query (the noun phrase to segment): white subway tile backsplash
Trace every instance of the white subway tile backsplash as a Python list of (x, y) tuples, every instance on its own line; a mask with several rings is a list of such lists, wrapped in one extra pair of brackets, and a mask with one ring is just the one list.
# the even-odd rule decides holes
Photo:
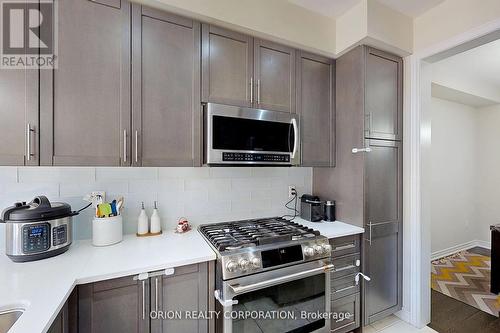
[[(124, 220), (124, 233), (135, 233), (140, 204), (143, 200), (148, 214), (152, 214), (153, 202), (157, 200), (163, 227), (174, 228), (179, 218), (185, 216), (195, 225), (207, 223), (282, 215), (290, 212), (285, 209), (284, 205), (288, 200), (288, 185), (295, 185), (301, 194), (312, 191), (312, 168), (294, 168), (270, 167), (256, 168), (238, 167), (162, 168), (77, 167), (73, 168), (45, 167), (2, 167), (0, 171), (0, 209), (10, 206), (17, 200), (30, 201), (35, 195), (47, 195), (50, 200), (69, 202), (75, 210), (85, 205), (82, 199), (85, 194), (95, 190), (104, 190), (110, 200), (122, 195), (125, 199)], [(88, 209), (75, 217), (74, 230), (75, 239), (91, 238), (91, 222), (94, 210)]]
[(19, 182), (22, 183), (51, 182), (78, 182), (82, 183), (95, 181), (95, 169), (88, 167), (60, 167), (56, 168), (50, 167), (19, 167)]
[(18, 180), (18, 168), (14, 167), (0, 167), (0, 183), (8, 183), (6, 182), (16, 183)]
[(158, 168), (149, 168), (117, 167), (99, 167), (95, 169), (96, 177), (96, 181), (122, 180), (153, 180), (158, 179)]
[(247, 178), (252, 177), (252, 168), (240, 167), (211, 167), (213, 168), (209, 168), (211, 178)]
[(209, 167), (188, 168), (190, 167), (171, 167), (169, 168), (159, 168), (159, 179), (161, 180), (165, 179), (178, 178), (186, 179), (201, 178), (209, 178)]

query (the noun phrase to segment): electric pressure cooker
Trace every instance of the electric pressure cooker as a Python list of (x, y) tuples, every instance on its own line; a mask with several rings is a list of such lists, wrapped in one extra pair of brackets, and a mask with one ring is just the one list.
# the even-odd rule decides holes
[(45, 196), (37, 196), (30, 203), (20, 202), (15, 203), (14, 206), (6, 208), (2, 213), (1, 219), (6, 225), (5, 231), (6, 243), (6, 255), (15, 262), (23, 262), (37, 260), (55, 256), (64, 252), (68, 249), (72, 242), (72, 222), (73, 216), (78, 215), (78, 212), (73, 212), (70, 205), (66, 203), (54, 202), (51, 203)]

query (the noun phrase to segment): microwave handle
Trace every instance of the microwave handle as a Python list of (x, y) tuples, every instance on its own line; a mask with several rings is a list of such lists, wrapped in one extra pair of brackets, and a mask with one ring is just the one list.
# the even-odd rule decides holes
[(294, 131), (294, 146), (293, 151), (291, 157), (292, 159), (295, 158), (296, 153), (297, 153), (299, 141), (299, 137), (298, 126), (296, 118), (293, 118), (291, 121)]

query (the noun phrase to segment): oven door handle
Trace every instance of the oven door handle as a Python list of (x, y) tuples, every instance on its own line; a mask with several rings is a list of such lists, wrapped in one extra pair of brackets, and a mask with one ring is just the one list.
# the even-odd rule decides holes
[(243, 286), (238, 284), (229, 286), (236, 295), (238, 295), (272, 286), (282, 283), (288, 282), (313, 275), (314, 275), (320, 272), (329, 273), (334, 268), (334, 264), (328, 264), (323, 266), (292, 274), (285, 276), (274, 278), (267, 280)]
[(299, 133), (298, 126), (296, 118), (292, 118), (291, 121), (294, 131), (294, 146), (291, 158), (294, 159), (298, 149), (299, 139)]

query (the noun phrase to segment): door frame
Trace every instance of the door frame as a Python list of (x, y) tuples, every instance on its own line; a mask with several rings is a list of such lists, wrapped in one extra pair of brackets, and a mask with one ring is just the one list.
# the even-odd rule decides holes
[(431, 119), (428, 105), (431, 99), (431, 81), (430, 64), (437, 61), (500, 38), (500, 18), (452, 37), (404, 58), (404, 92), (403, 149), (405, 153), (403, 159), (403, 204), (404, 208), (403, 225), (404, 248), (403, 253), (405, 260), (403, 264), (403, 310), (397, 313), (400, 318), (419, 328), (426, 326), (431, 320), (430, 264), (431, 258), (431, 222), (430, 211), (431, 207), (430, 192), (428, 181), (430, 175)]

